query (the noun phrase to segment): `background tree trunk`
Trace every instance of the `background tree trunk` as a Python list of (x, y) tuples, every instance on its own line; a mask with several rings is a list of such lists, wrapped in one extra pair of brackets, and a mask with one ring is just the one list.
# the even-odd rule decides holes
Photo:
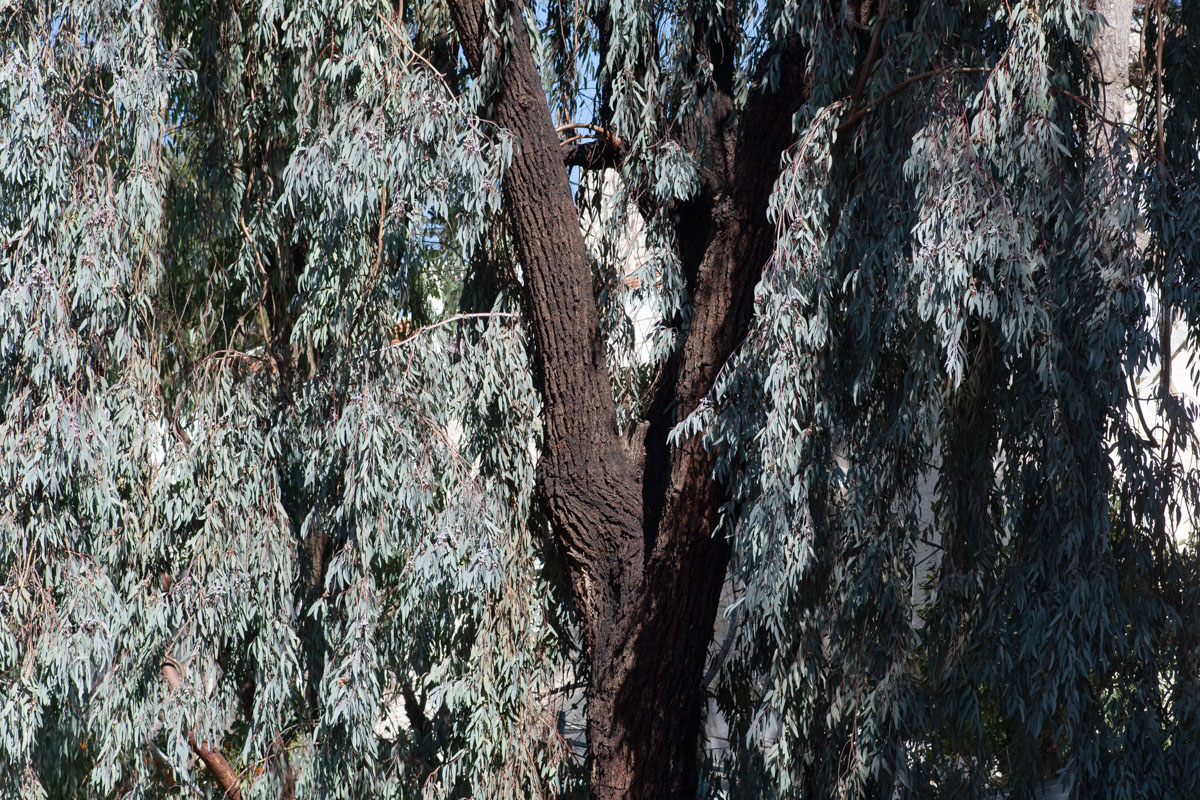
[[(1125, 102), (1128, 83), (1133, 0), (1097, 0), (1096, 10), (1107, 22), (1099, 31), (1093, 44), (1094, 54), (1094, 69), (1099, 86), (1098, 108), (1101, 117), (1111, 121), (1124, 122)], [(1105, 124), (1097, 119), (1096, 124), (1100, 126)]]

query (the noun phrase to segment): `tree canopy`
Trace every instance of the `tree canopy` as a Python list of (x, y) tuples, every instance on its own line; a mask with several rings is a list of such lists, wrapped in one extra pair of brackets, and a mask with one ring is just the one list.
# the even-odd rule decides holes
[(598, 797), (1027, 798), (1056, 785), (1076, 798), (1200, 798), (1200, 478), (1195, 399), (1180, 389), (1200, 341), (1200, 4), (1173, 0), (409, 0), (64, 0), (5, 0), (0, 14), (0, 798)]

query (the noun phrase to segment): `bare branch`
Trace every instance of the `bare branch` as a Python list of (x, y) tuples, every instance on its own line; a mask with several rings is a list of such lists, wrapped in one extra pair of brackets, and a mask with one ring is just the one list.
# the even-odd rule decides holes
[(410, 343), (425, 333), (455, 322), (471, 319), (487, 319), (491, 318), (502, 319), (516, 319), (518, 314), (506, 312), (477, 312), (457, 314), (419, 328), (405, 338), (373, 351), (372, 354), (377, 354), (390, 349), (400, 348)]

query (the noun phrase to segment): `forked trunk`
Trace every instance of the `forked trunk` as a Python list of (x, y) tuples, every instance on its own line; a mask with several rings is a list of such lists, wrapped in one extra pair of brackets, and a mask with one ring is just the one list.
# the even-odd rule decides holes
[[(700, 196), (677, 211), (682, 262), (692, 307), (690, 330), (657, 382), (648, 420), (630, 436), (619, 431), (592, 285), (592, 275), (556, 132), (518, 11), (507, 0), (497, 0), (489, 21), (486, 0), (450, 0), (450, 11), (471, 67), (479, 72), (490, 29), (512, 28), (493, 99), (493, 120), (516, 137), (519, 145), (502, 187), (506, 217), (523, 274), (539, 387), (544, 398), (545, 444), (539, 468), (538, 493), (566, 568), (581, 621), (591, 669), (587, 730), (590, 789), (592, 798), (692, 798), (696, 790), (705, 661), (728, 559), (728, 544), (714, 534), (724, 493), (713, 479), (713, 460), (697, 438), (670, 448), (666, 434), (708, 394), (720, 369), (746, 333), (752, 315), (754, 286), (775, 240), (765, 212), (782, 151), (791, 139), (791, 106), (761, 92), (734, 118), (732, 48), (719, 41), (699, 43), (724, 64), (710, 115), (692, 132), (690, 146), (708, 154)], [(785, 56), (781, 83), (788, 98), (799, 97), (802, 58)]]

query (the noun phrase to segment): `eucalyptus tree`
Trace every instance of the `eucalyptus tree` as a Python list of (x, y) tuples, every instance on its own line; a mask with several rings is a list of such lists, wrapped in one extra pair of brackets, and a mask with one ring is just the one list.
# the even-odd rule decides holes
[[(1190, 517), (1200, 496), (1191, 405), (1171, 389), (1170, 330), (1199, 334), (1200, 8), (1188, 3), (879, 0), (435, 2), (13, 0), (0, 9), (0, 410), (0, 778), (5, 796), (508, 797), (585, 794), (595, 797), (1025, 797), (1055, 775), (1079, 797), (1200, 796), (1200, 569)], [(562, 733), (562, 703), (577, 680), (586, 685), (585, 759)], [(729, 728), (729, 748), (712, 755), (700, 740), (710, 697)], [(633, 356), (632, 301), (655, 310), (648, 357)], [(914, 587), (918, 545), (939, 554), (931, 579)], [(710, 647), (723, 590), (734, 636)], [(1150, 369), (1162, 376), (1154, 397), (1139, 397), (1135, 382)]]

